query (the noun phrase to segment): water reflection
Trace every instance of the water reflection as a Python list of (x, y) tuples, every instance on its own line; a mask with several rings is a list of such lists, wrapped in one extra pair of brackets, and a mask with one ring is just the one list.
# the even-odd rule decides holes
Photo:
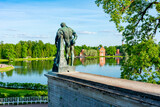
[(16, 69), (6, 72), (1, 72), (0, 81), (7, 82), (30, 82), (46, 84), (47, 82), (46, 77), (44, 77), (44, 74), (51, 70), (53, 63), (53, 61), (51, 60), (47, 60), (43, 61), (42, 60), (38, 61), (23, 61), (9, 62), (4, 64), (12, 64), (15, 68)]
[[(101, 67), (105, 65), (110, 65), (108, 66), (116, 65), (120, 65), (120, 61), (123, 59), (119, 57), (115, 58), (111, 58), (99, 57), (99, 59), (97, 58), (93, 58), (89, 59), (85, 58), (80, 58), (81, 63), (79, 64), (85, 65), (98, 64), (100, 65), (98, 66), (102, 66)], [(74, 62), (77, 66), (77, 60), (79, 59), (76, 59), (76, 61)]]
[(99, 60), (99, 64), (100, 66), (104, 66), (105, 64), (105, 57), (100, 57)]
[[(101, 57), (99, 58), (78, 58), (74, 60), (74, 64), (76, 67), (76, 71), (89, 73), (107, 76), (119, 78), (121, 78), (133, 80), (143, 81), (147, 82), (149, 80), (155, 80), (156, 82), (160, 80), (160, 74), (159, 72), (153, 73), (153, 75), (152, 76), (148, 76), (147, 77), (148, 73), (136, 73), (128, 71), (120, 71), (121, 67), (124, 67), (123, 63), (121, 62), (126, 61), (122, 58), (109, 58)], [(47, 84), (47, 78), (43, 75), (49, 71), (51, 71), (53, 65), (53, 61), (51, 60), (46, 60), (42, 61), (42, 60), (40, 61), (26, 61), (8, 62), (4, 62), (7, 64), (12, 64), (15, 68), (15, 69), (8, 72), (1, 72), (0, 75), (0, 81), (7, 82), (27, 82), (38, 83)], [(158, 67), (157, 69), (159, 69)]]

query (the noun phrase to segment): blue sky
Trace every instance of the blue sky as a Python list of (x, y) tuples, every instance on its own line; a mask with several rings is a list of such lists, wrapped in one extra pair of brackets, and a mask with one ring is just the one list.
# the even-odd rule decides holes
[(55, 36), (61, 22), (65, 22), (68, 26), (74, 29), (78, 35), (78, 39), (77, 40), (76, 45), (81, 45), (85, 44), (89, 46), (97, 46), (101, 44), (105, 46), (110, 46), (121, 45), (122, 41), (122, 38), (121, 33), (116, 32), (115, 26), (113, 22), (109, 22), (109, 16), (104, 13), (102, 9), (102, 8), (96, 6), (95, 2), (94, 1), (96, 0), (1, 0), (0, 3), (0, 41), (4, 41), (4, 43), (17, 43), (21, 40), (41, 40), (45, 43), (49, 42), (53, 44), (55, 39)]

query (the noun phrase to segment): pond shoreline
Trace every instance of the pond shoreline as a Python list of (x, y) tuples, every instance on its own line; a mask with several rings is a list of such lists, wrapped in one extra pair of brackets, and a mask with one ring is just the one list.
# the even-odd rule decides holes
[[(11, 61), (26, 61), (39, 60), (51, 60), (55, 58), (56, 57), (49, 57), (47, 58), (16, 58), (13, 60)], [(0, 62), (8, 62), (10, 60), (6, 59), (0, 59)]]
[[(13, 60), (11, 61), (26, 61), (39, 60), (51, 60), (55, 58), (56, 57), (49, 57), (47, 58), (16, 58)], [(88, 56), (84, 57), (76, 56), (76, 58), (97, 58), (101, 57), (112, 58), (121, 57), (122, 58), (125, 56)], [(10, 60), (6, 59), (0, 59), (0, 62), (7, 62)]]
[(3, 64), (0, 64), (0, 72), (6, 72), (11, 70), (15, 68), (13, 67), (15, 66)]

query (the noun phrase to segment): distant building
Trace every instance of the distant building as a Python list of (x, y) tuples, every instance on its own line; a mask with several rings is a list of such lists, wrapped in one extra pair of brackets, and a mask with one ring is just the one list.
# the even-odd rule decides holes
[(121, 55), (119, 50), (118, 48), (115, 55), (118, 55), (116, 56)]
[(84, 53), (84, 49), (82, 49), (80, 53), (80, 57), (85, 57)]
[(117, 49), (116, 54), (120, 54), (119, 49)]
[(105, 48), (103, 48), (103, 46), (97, 49), (99, 49), (99, 56), (105, 56)]

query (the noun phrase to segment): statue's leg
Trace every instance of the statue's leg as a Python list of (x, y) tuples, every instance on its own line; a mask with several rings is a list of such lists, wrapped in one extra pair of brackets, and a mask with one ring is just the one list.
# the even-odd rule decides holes
[(65, 46), (65, 50), (66, 54), (67, 66), (69, 63), (69, 47)]
[(73, 66), (74, 60), (74, 45), (72, 45), (71, 48), (71, 66)]

